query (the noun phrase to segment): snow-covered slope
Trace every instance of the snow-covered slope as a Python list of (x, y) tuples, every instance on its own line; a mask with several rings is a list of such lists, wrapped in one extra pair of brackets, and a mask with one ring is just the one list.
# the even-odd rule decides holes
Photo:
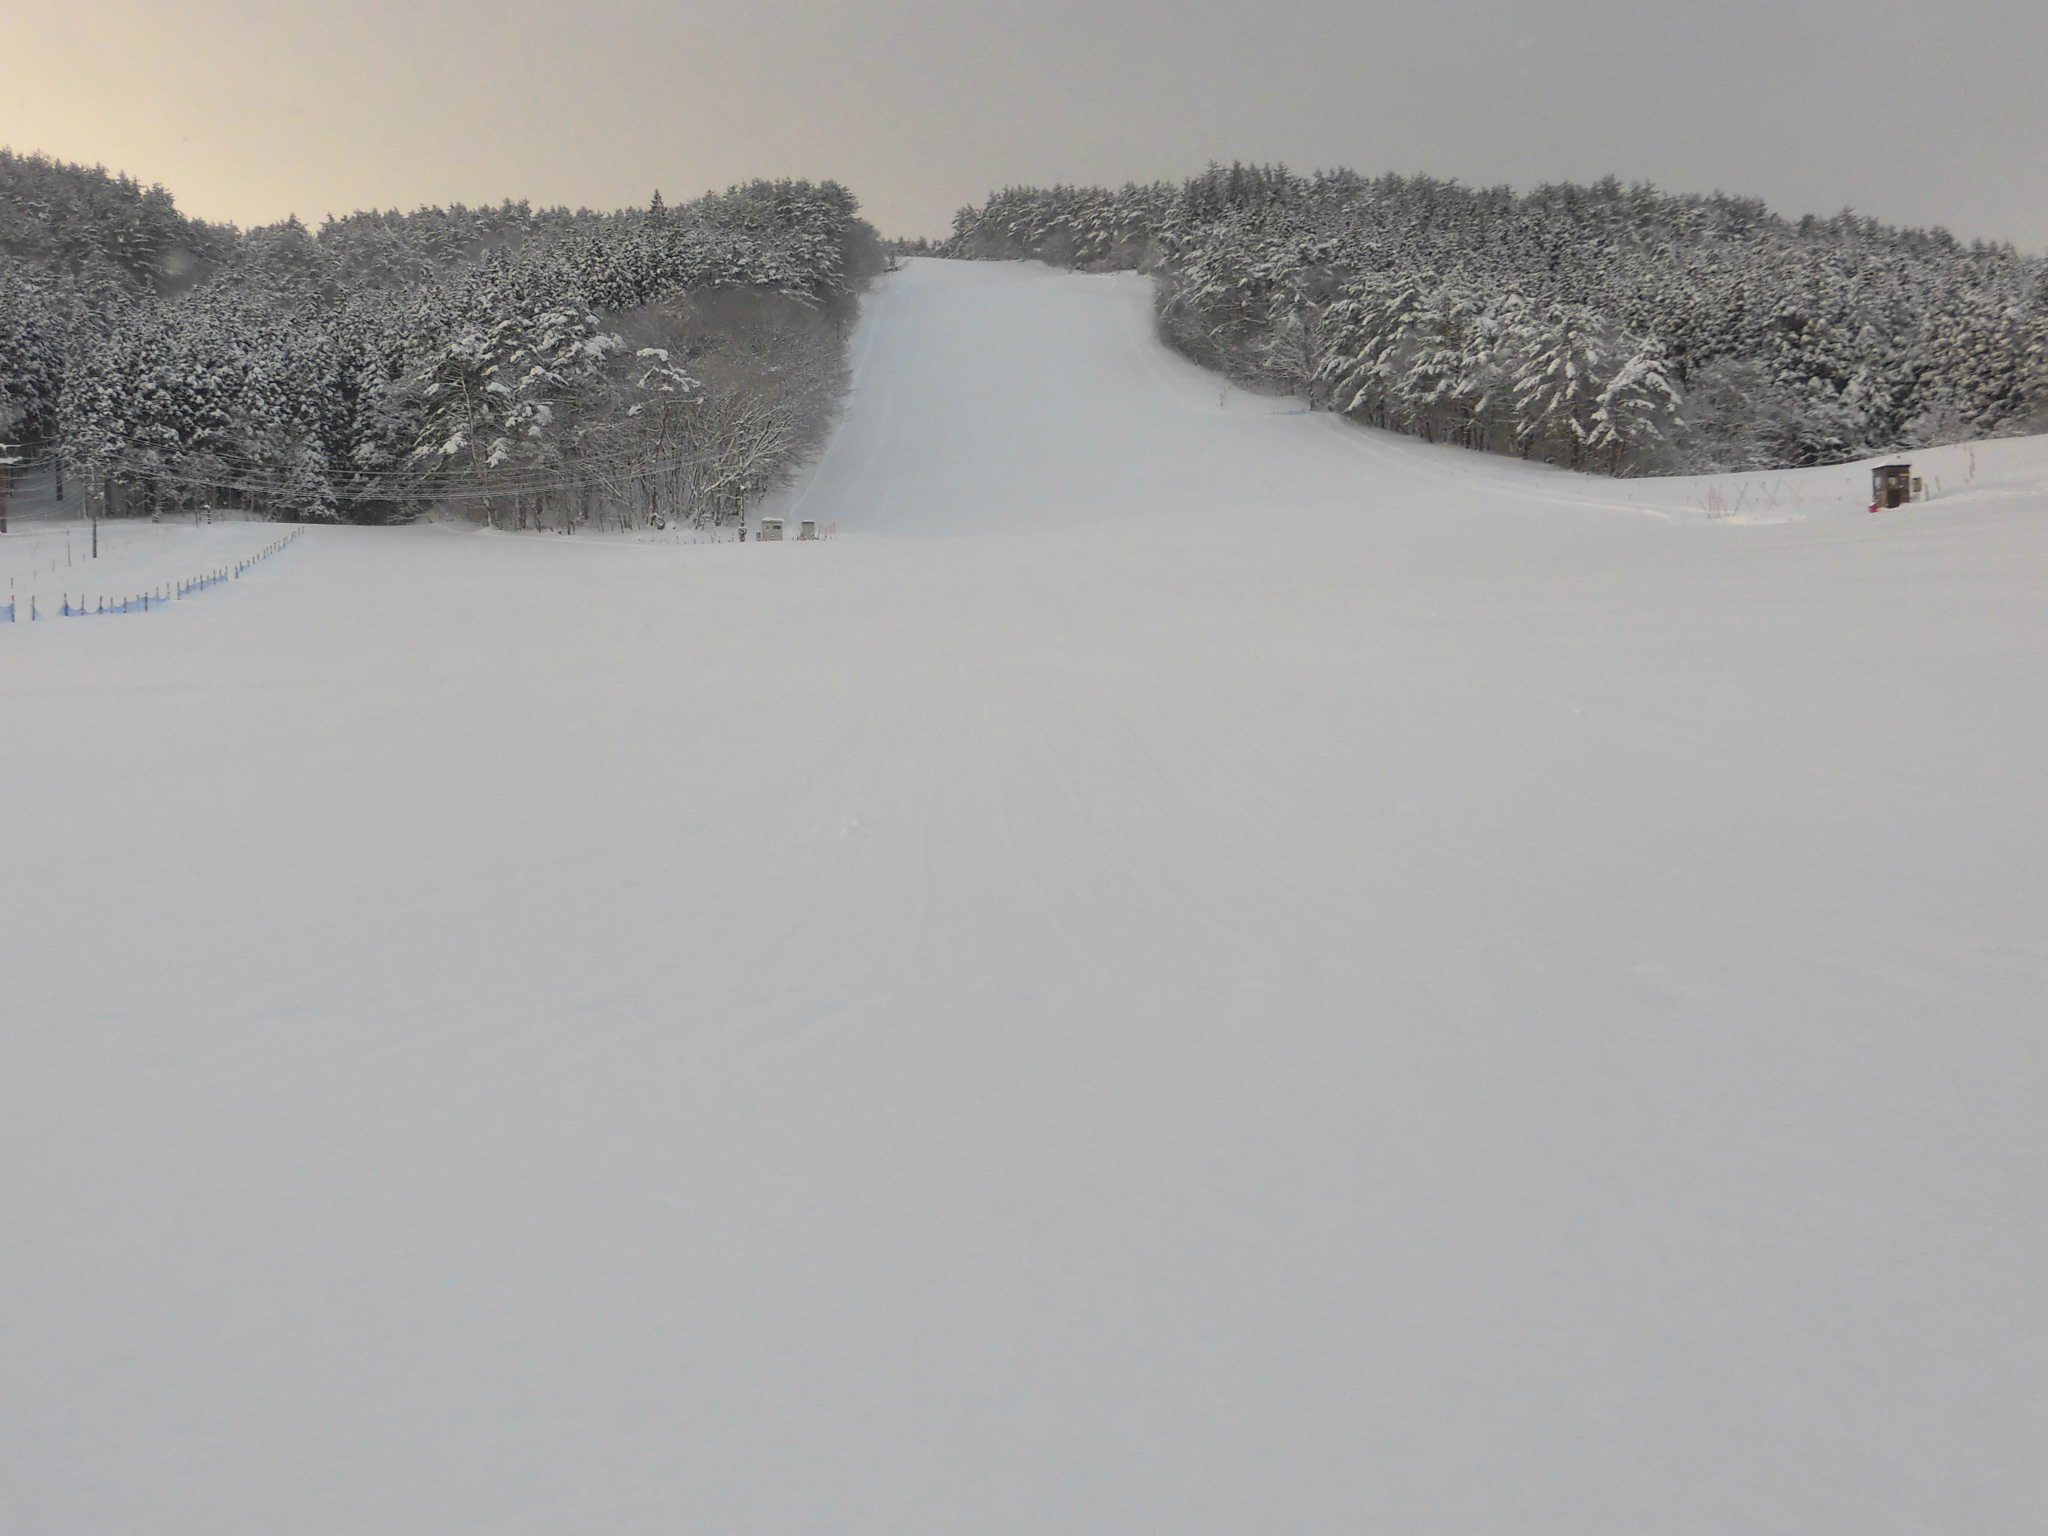
[(1136, 281), (926, 262), (887, 282), (864, 323), (851, 416), (789, 512), (839, 525), (831, 543), (668, 546), (415, 530), (319, 530), (243, 582), (152, 616), (0, 628), (0, 1010), (0, 1530), (26, 1533), (877, 1532), (2019, 1533), (2048, 1501), (2048, 816), (2047, 444), (2012, 442), (1926, 455), (1943, 500), (1871, 518), (1857, 472), (1623, 486), (1373, 435), (1220, 386), (1152, 345)]

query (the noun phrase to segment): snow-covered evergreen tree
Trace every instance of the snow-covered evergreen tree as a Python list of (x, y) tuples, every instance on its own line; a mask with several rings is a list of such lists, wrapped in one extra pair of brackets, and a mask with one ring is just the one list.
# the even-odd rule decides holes
[[(1217, 165), (1180, 186), (1008, 188), (957, 214), (949, 255), (1039, 258), (1081, 267), (1154, 270), (1162, 332), (1192, 358), (1249, 382), (1293, 390), (1376, 425), (1481, 447), (1529, 452), (1620, 473), (1816, 463), (1962, 436), (2048, 425), (2048, 268), (2003, 246), (1965, 246), (1943, 231), (1895, 230), (1853, 215), (1785, 221), (1751, 198), (1673, 196), (1641, 184), (1547, 185), (1524, 195), (1431, 179)], [(1576, 316), (1564, 335), (1555, 314)]]
[(110, 509), (130, 512), (227, 500), (287, 517), (385, 521), (440, 502), (489, 508), (492, 518), (568, 527), (592, 515), (639, 519), (732, 510), (787, 472), (822, 430), (844, 387), (844, 338), (856, 294), (884, 260), (850, 193), (833, 183), (755, 182), (685, 203), (603, 214), (520, 204), (349, 214), (311, 231), (295, 219), (242, 235), (180, 220), (166, 194), (92, 171), (1, 153), (0, 261), (0, 417), (49, 438)]

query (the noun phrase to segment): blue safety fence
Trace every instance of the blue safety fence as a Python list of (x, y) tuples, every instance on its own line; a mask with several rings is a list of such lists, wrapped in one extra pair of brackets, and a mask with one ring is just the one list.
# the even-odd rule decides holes
[(282, 551), (300, 537), (304, 529), (296, 529), (250, 556), (191, 578), (164, 583), (137, 594), (113, 597), (61, 594), (59, 607), (54, 613), (44, 614), (34, 594), (25, 600), (29, 611), (24, 617), (17, 612), (22, 600), (13, 598), (0, 607), (0, 622), (14, 622), (23, 617), (32, 622), (45, 617), (70, 617), (149, 612), (204, 591), (237, 580), (260, 563)]

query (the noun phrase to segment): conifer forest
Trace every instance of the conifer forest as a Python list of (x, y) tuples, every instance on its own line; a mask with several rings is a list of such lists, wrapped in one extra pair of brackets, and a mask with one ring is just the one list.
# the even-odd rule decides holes
[(501, 527), (563, 528), (727, 521), (789, 474), (826, 426), (843, 390), (844, 345), (859, 291), (880, 267), (879, 245), (846, 190), (831, 183), (757, 182), (683, 203), (602, 214), (515, 204), (350, 214), (309, 230), (296, 220), (245, 232), (181, 217), (167, 193), (104, 172), (0, 150), (0, 431), (63, 475), (85, 504), (113, 516), (200, 505), (243, 506), (302, 521), (388, 522), (448, 503)]
[(1428, 179), (1217, 166), (1181, 184), (1006, 189), (959, 213), (944, 254), (984, 258), (1031, 257), (1078, 269), (1154, 271), (1160, 327), (1168, 340), (1194, 359), (1385, 429), (1607, 473), (1687, 473), (1809, 466), (1978, 437), (2048, 428), (2048, 265), (2003, 244), (1961, 242), (1942, 230), (1895, 229), (1852, 214), (1786, 219), (1743, 197), (1668, 194), (1640, 184), (1548, 185), (1524, 195)]
[(759, 181), (682, 202), (603, 213), (524, 204), (371, 212), (243, 230), (184, 217), (166, 191), (100, 170), (0, 150), (0, 438), (99, 516), (230, 505), (295, 520), (389, 523), (441, 506), (511, 529), (720, 525), (787, 479), (827, 430), (844, 396), (846, 343), (861, 293), (895, 253), (1152, 273), (1160, 333), (1185, 355), (1230, 377), (1384, 429), (1609, 474), (1707, 473), (1797, 467), (2048, 427), (2048, 267), (2038, 255), (1854, 216), (1785, 218), (1741, 196), (1675, 194), (1617, 182), (1487, 190), (1426, 178), (1217, 165), (1179, 185), (1010, 187), (960, 211), (948, 239), (881, 242), (835, 182)]

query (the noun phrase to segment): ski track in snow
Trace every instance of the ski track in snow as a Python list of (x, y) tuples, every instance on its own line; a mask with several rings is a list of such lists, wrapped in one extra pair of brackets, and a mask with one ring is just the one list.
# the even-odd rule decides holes
[[(2047, 439), (1917, 454), (1941, 500), (1867, 517), (1859, 466), (1713, 481), (1606, 482), (1385, 436), (1225, 387), (1154, 342), (1141, 280), (915, 261), (869, 301), (849, 411), (785, 512), (840, 526), (830, 543), (681, 546), (408, 529), (317, 529), (249, 579), (146, 616), (0, 627), (0, 946), (0, 1529), (10, 1533), (957, 1532), (2018, 1533), (2048, 1504), (2048, 952)], [(125, 531), (123, 574), (169, 580), (233, 558), (262, 528)], [(42, 523), (0, 548), (32, 576), (63, 536)], [(1782, 522), (1707, 516), (1767, 480)]]

